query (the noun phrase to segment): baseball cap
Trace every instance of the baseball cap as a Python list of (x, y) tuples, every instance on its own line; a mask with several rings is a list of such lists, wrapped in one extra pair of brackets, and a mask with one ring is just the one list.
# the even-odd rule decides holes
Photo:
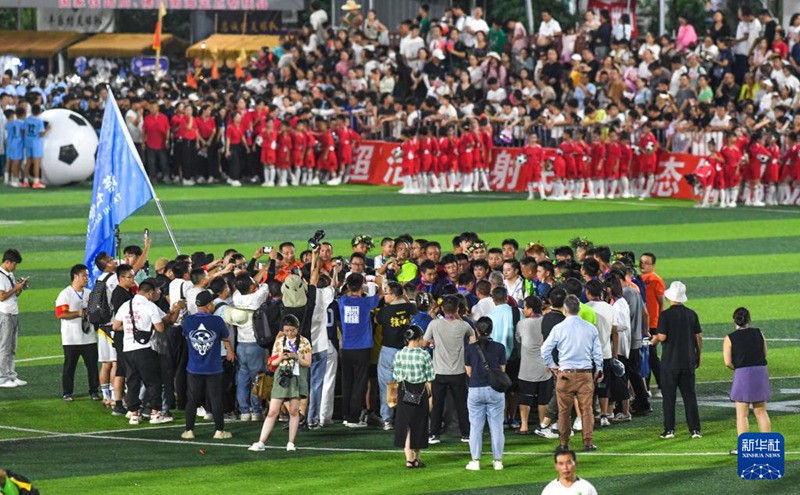
[(209, 304), (214, 301), (215, 297), (211, 292), (207, 290), (203, 290), (197, 294), (196, 299), (196, 304), (198, 308), (203, 307)]

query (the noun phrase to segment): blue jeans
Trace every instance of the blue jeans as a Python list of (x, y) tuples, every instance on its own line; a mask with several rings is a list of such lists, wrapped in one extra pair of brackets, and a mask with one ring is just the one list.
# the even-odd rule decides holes
[(503, 425), (505, 405), (505, 395), (488, 387), (469, 387), (467, 403), (468, 407), (470, 424), (470, 438), (469, 442), (472, 460), (480, 460), (482, 451), (482, 436), (485, 424), (488, 420), (491, 437), (493, 460), (502, 460), (504, 448), (504, 438)]
[(382, 346), (379, 355), (377, 372), (380, 396), (380, 411), (381, 417), (384, 422), (388, 422), (392, 421), (393, 410), (388, 406), (387, 399), (386, 389), (388, 383), (393, 380), (393, 364), (394, 358), (399, 349)]
[(310, 388), (307, 418), (308, 424), (320, 423), (319, 415), (322, 397), (322, 393), (327, 363), (327, 350), (312, 354), (310, 370)]
[(257, 375), (265, 370), (265, 363), (266, 355), (265, 350), (255, 343), (238, 343), (236, 350), (236, 355), (239, 367), (237, 372), (236, 383), (237, 400), (241, 414), (261, 413), (261, 400), (251, 393), (252, 385)]

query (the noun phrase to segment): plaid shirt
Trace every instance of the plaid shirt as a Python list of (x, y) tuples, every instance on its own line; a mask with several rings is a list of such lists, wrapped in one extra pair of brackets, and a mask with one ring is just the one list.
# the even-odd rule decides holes
[(419, 348), (413, 348), (405, 347), (398, 352), (395, 356), (393, 365), (394, 369), (393, 374), (394, 379), (398, 382), (405, 382), (415, 384), (432, 381), (434, 378), (434, 373), (432, 359), (426, 350)]

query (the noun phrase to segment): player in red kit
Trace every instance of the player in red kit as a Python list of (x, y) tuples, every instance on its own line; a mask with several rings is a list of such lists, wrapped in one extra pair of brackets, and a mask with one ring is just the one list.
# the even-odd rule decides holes
[(770, 159), (766, 165), (763, 180), (766, 190), (766, 198), (765, 203), (769, 206), (774, 206), (778, 204), (777, 199), (777, 187), (780, 180), (781, 158), (781, 149), (777, 137), (773, 134), (768, 134), (766, 140), (766, 148), (770, 155)]
[(618, 133), (615, 129), (609, 130), (609, 140), (606, 146), (606, 159), (604, 165), (604, 174), (606, 181), (607, 190), (605, 192), (605, 196), (609, 199), (614, 199), (616, 194), (620, 175), (620, 163), (622, 156), (622, 151), (621, 146), (618, 140)]
[(552, 170), (554, 175), (553, 182), (553, 193), (550, 198), (557, 201), (567, 200), (566, 193), (566, 182), (567, 166), (564, 157), (564, 151), (560, 146), (556, 151), (555, 155), (551, 156), (548, 160), (548, 165)]
[(460, 191), (466, 193), (471, 193), (473, 184), (473, 173), (474, 159), (473, 155), (475, 147), (474, 133), (470, 132), (470, 124), (466, 121), (462, 127), (462, 134), (458, 141), (458, 166), (461, 177), (460, 184)]
[(590, 165), (591, 161), (590, 152), (590, 145), (586, 142), (583, 132), (578, 132), (574, 142), (576, 167), (577, 167), (577, 176), (575, 184), (574, 195), (575, 199), (582, 199), (586, 193), (586, 182), (590, 175)]
[(545, 200), (547, 199), (545, 192), (544, 183), (542, 180), (542, 162), (544, 150), (538, 141), (538, 135), (534, 132), (529, 136), (527, 145), (522, 148), (522, 154), (525, 158), (525, 162), (523, 166), (524, 173), (522, 174), (527, 185), (528, 193), (528, 200), (533, 200), (535, 191), (538, 189), (540, 195), (540, 199)]
[(640, 200), (651, 197), (655, 181), (655, 175), (657, 166), (659, 145), (655, 137), (651, 132), (649, 123), (643, 123), (638, 144), (641, 154), (640, 162), (641, 176), (639, 179)]
[(458, 140), (456, 136), (456, 130), (454, 126), (448, 125), (445, 132), (445, 136), (439, 139), (438, 147), (439, 151), (437, 174), (440, 188), (446, 192), (455, 192), (456, 173), (458, 166), (458, 157), (457, 152)]
[(295, 128), (293, 132), (291, 162), (292, 177), (291, 181), (293, 185), (298, 185), (305, 184), (301, 181), (305, 176), (304, 159), (308, 145), (307, 139), (307, 135), (303, 126), (300, 125), (305, 122), (299, 119), (295, 124)]
[(726, 207), (734, 209), (737, 205), (737, 201), (741, 179), (741, 167), (746, 164), (747, 159), (738, 143), (738, 138), (732, 131), (727, 134), (727, 143), (721, 148), (720, 153), (725, 161), (724, 168), (725, 182), (727, 191), (725, 197), (727, 203)]
[(349, 181), (349, 171), (354, 161), (356, 143), (361, 139), (359, 134), (350, 127), (350, 117), (341, 114), (337, 119), (338, 123), (337, 127), (335, 131), (338, 139), (337, 156), (339, 164), (338, 180), (341, 184)]
[(717, 201), (712, 199), (712, 194), (715, 194), (719, 200), (720, 207), (727, 208), (725, 189), (725, 176), (724, 172), (725, 160), (721, 152), (717, 151), (716, 142), (712, 139), (707, 143), (708, 151), (708, 155), (701, 160), (701, 164), (694, 174), (699, 178), (699, 182), (695, 185), (696, 195), (702, 198), (702, 202), (694, 206), (704, 208), (711, 206)]
[(328, 184), (330, 179), (336, 172), (338, 168), (338, 164), (336, 155), (335, 142), (332, 131), (328, 128), (328, 122), (324, 120), (320, 120), (317, 125), (318, 129), (317, 138), (320, 148), (317, 164), (320, 174), (320, 182), (324, 184)]
[(558, 145), (558, 150), (561, 151), (561, 155), (565, 163), (565, 170), (563, 176), (565, 188), (561, 199), (571, 200), (573, 197), (573, 192), (575, 184), (575, 178), (577, 175), (577, 166), (575, 161), (576, 149), (572, 140), (572, 136), (570, 132), (564, 132), (562, 139), (562, 143)]
[(764, 199), (764, 187), (761, 181), (764, 169), (772, 157), (764, 145), (764, 137), (761, 133), (756, 133), (750, 137), (750, 143), (747, 149), (748, 157), (748, 162), (743, 171), (743, 177), (745, 181), (745, 206), (752, 206), (761, 207), (765, 206)]
[(292, 133), (290, 130), (288, 122), (282, 121), (280, 126), (280, 130), (277, 137), (276, 161), (275, 161), (278, 177), (278, 187), (284, 187), (288, 186), (288, 178), (291, 164), (293, 144)]
[(264, 171), (264, 181), (262, 184), (263, 187), (270, 187), (274, 186), (276, 173), (275, 166), (277, 147), (277, 134), (272, 124), (262, 126), (259, 137), (261, 138), (261, 152), (260, 159), (262, 163)]
[(430, 189), (430, 179), (433, 169), (433, 162), (435, 161), (434, 150), (434, 144), (436, 140), (431, 135), (429, 130), (426, 126), (422, 126), (419, 130), (419, 147), (420, 163), (419, 186), (419, 193), (425, 193), (432, 192)]
[(630, 141), (630, 135), (626, 132), (622, 131), (620, 135), (620, 141), (621, 153), (619, 173), (620, 173), (620, 193), (622, 198), (632, 198), (630, 187), (630, 172), (633, 162), (633, 150)]
[(604, 164), (606, 153), (605, 143), (603, 141), (601, 131), (595, 130), (592, 134), (592, 143), (590, 146), (590, 174), (588, 199), (604, 199), (605, 183), (603, 177)]
[(489, 173), (491, 169), (493, 161), (493, 135), (492, 128), (487, 119), (484, 117), (479, 120), (480, 127), (478, 131), (478, 138), (481, 144), (480, 165), (478, 169), (478, 176), (475, 180), (475, 188), (477, 191), (479, 183), (483, 191), (490, 192)]
[(401, 194), (416, 194), (419, 190), (418, 184), (419, 164), (419, 142), (409, 129), (403, 129), (401, 135), (402, 143), (401, 147), (402, 151), (402, 164), (403, 186), (399, 192)]
[(783, 158), (779, 184), (779, 203), (782, 205), (790, 205), (797, 201), (795, 196), (800, 194), (800, 188), (796, 187), (792, 188), (792, 182), (797, 181), (800, 176), (800, 144), (798, 144), (798, 137), (796, 133), (791, 133), (786, 136), (786, 151)]

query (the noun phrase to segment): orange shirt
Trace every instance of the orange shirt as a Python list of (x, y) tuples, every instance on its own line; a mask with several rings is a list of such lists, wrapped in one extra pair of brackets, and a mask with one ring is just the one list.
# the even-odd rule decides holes
[(660, 313), (662, 309), (658, 300), (659, 295), (662, 299), (665, 291), (665, 284), (662, 278), (653, 272), (648, 274), (642, 274), (641, 276), (646, 288), (646, 305), (649, 316), (649, 326), (652, 330), (658, 327)]
[(303, 263), (295, 259), (295, 262), (291, 264), (284, 264), (281, 268), (276, 274), (275, 279), (282, 282), (290, 275), (295, 268), (300, 269), (303, 267)]

